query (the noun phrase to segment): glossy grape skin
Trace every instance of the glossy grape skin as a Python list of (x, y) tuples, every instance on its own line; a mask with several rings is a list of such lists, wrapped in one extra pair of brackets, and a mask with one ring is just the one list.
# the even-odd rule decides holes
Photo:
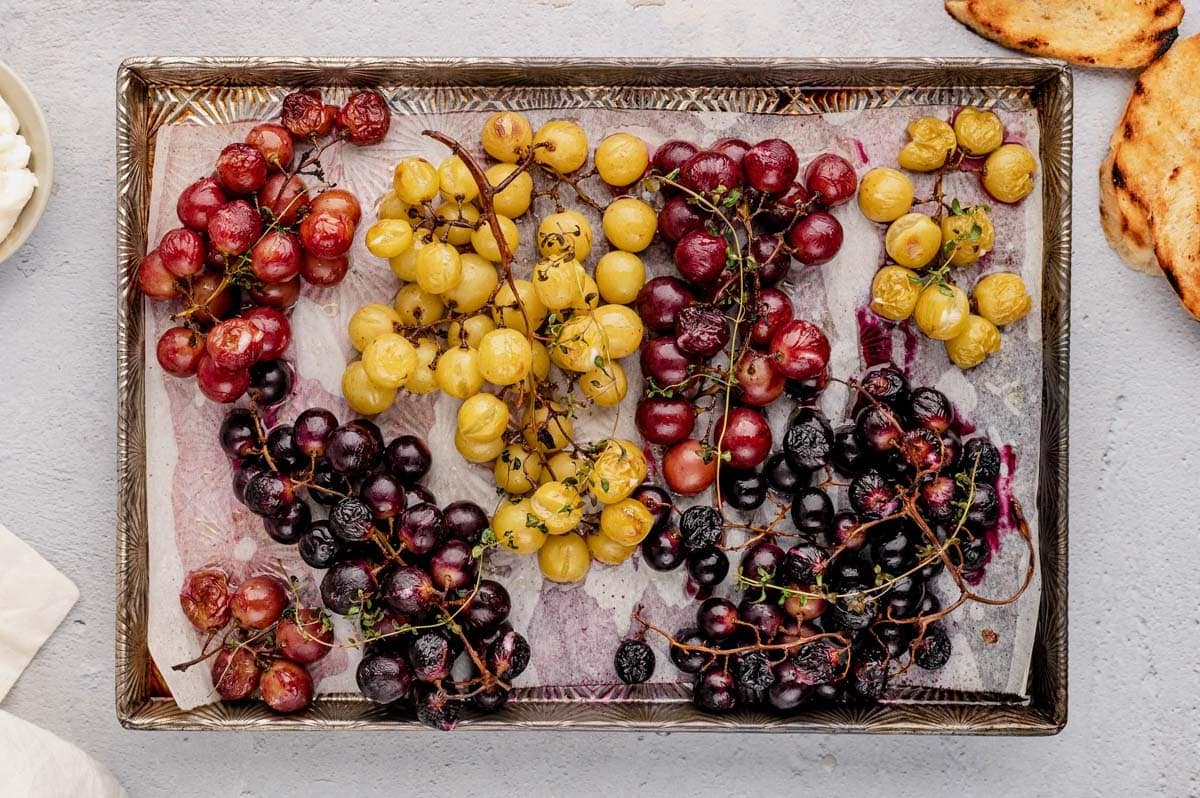
[(680, 386), (679, 390), (686, 392), (684, 383), (688, 379), (692, 362), (691, 357), (679, 348), (673, 336), (661, 336), (647, 341), (642, 345), (639, 357), (643, 375), (649, 379), (653, 379), (659, 388), (665, 388), (673, 386)]
[(772, 234), (761, 234), (754, 238), (750, 246), (750, 255), (759, 266), (758, 271), (758, 277), (761, 285), (767, 287), (774, 286), (789, 275), (792, 264), (792, 256), (780, 237)]
[(326, 259), (317, 257), (305, 251), (302, 258), (300, 274), (305, 281), (313, 285), (322, 286), (333, 286), (341, 282), (347, 274), (349, 267), (349, 259), (347, 255)]
[(656, 149), (652, 157), (652, 164), (661, 174), (667, 174), (681, 167), (685, 162), (699, 151), (695, 145), (685, 141), (673, 139), (665, 142)]
[(337, 425), (337, 420), (333, 413), (323, 408), (310, 408), (305, 410), (297, 417), (293, 426), (293, 432), (297, 445), (303, 453), (311, 457), (324, 457), (326, 441)]
[(432, 460), (428, 447), (420, 438), (410, 435), (402, 435), (393, 440), (388, 446), (384, 454), (384, 461), (393, 474), (406, 486), (413, 485), (425, 476), (431, 465)]
[(242, 581), (230, 598), (230, 611), (233, 619), (241, 628), (259, 630), (268, 628), (279, 619), (288, 605), (289, 600), (283, 587), (276, 578), (268, 576), (255, 576)]
[(320, 584), (321, 595), (326, 608), (339, 615), (346, 615), (366, 601), (373, 599), (378, 592), (379, 587), (371, 563), (362, 559), (347, 559), (333, 563), (326, 572)]
[(401, 514), (397, 529), (397, 534), (402, 544), (409, 550), (418, 555), (430, 554), (445, 538), (445, 525), (441, 512), (433, 503), (423, 502), (409, 507)]
[(857, 187), (857, 176), (853, 167), (846, 159), (833, 153), (825, 153), (814, 159), (805, 169), (804, 182), (808, 190), (814, 194), (819, 194), (822, 203), (828, 206), (836, 206), (849, 200), (854, 194)]
[(640, 544), (643, 561), (653, 569), (659, 571), (672, 571), (682, 564), (687, 554), (682, 537), (677, 529), (668, 526), (651, 532)]
[(693, 430), (696, 416), (695, 410), (691, 402), (684, 399), (646, 398), (638, 402), (635, 414), (635, 423), (642, 436), (647, 442), (659, 445), (672, 445), (687, 438)]
[(314, 568), (322, 569), (330, 567), (342, 556), (344, 550), (343, 546), (333, 535), (327, 521), (318, 521), (311, 524), (308, 529), (299, 539), (297, 544), (298, 552), (305, 563)]
[(779, 327), (771, 340), (770, 351), (776, 359), (776, 366), (787, 378), (795, 380), (804, 380), (818, 376), (827, 366), (830, 355), (830, 345), (828, 339), (818, 327), (807, 320), (794, 319)]
[(826, 492), (818, 488), (809, 487), (800, 489), (794, 496), (790, 512), (792, 520), (798, 532), (810, 539), (827, 539), (831, 536), (834, 510), (832, 501)]
[(430, 555), (429, 572), (436, 588), (444, 591), (461, 590), (474, 583), (477, 564), (473, 557), (470, 544), (460, 540), (448, 540)]
[(864, 371), (858, 380), (859, 388), (866, 396), (857, 396), (853, 407), (857, 410), (872, 403), (868, 397), (872, 398), (901, 413), (905, 412), (909, 398), (910, 390), (908, 380), (896, 366), (888, 361), (871, 366)]
[(271, 229), (255, 243), (251, 250), (251, 269), (256, 277), (267, 283), (282, 283), (292, 279), (300, 273), (302, 260), (302, 252), (299, 239), (291, 233)]
[(730, 601), (723, 598), (713, 597), (704, 601), (697, 610), (697, 625), (701, 632), (711, 640), (722, 640), (731, 636), (738, 630), (737, 623), (739, 619), (736, 606)]
[(354, 475), (367, 471), (377, 463), (381, 455), (381, 448), (377, 439), (369, 430), (359, 425), (348, 423), (333, 430), (326, 439), (325, 446), (327, 460), (335, 472), (346, 475)]
[(799, 162), (794, 148), (784, 140), (776, 138), (759, 142), (749, 149), (742, 158), (742, 167), (749, 185), (759, 191), (771, 194), (781, 194), (791, 186), (799, 171)]
[(794, 469), (789, 463), (784, 452), (780, 451), (773, 454), (768, 459), (764, 469), (765, 476), (771, 488), (778, 492), (790, 494), (798, 488), (807, 486), (811, 479), (811, 473), (806, 469)]
[(308, 204), (307, 188), (301, 178), (295, 175), (289, 179), (284, 173), (276, 173), (269, 176), (259, 194), (259, 205), (269, 211), (272, 218), (280, 224), (289, 227), (294, 225), (301, 209)]
[(739, 188), (742, 184), (742, 169), (734, 159), (723, 153), (711, 151), (701, 151), (686, 160), (680, 167), (678, 183), (699, 194), (710, 194), (720, 187), (727, 189)]
[(300, 240), (305, 250), (320, 258), (331, 259), (346, 254), (353, 242), (355, 227), (347, 216), (328, 212), (310, 214), (301, 222), (299, 230)]
[(670, 495), (660, 487), (650, 484), (643, 484), (633, 491), (630, 497), (640, 502), (650, 511), (654, 521), (653, 530), (659, 530), (665, 528), (670, 522), (673, 511)]
[(157, 250), (163, 266), (173, 276), (181, 279), (196, 275), (204, 269), (206, 258), (205, 244), (199, 233), (186, 227), (169, 230), (160, 240)]
[(487, 648), (485, 660), (488, 666), (497, 677), (509, 681), (524, 672), (531, 658), (531, 648), (523, 636), (511, 629), (501, 633)]
[(297, 543), (309, 529), (311, 524), (311, 510), (306, 502), (294, 502), (283, 515), (273, 518), (264, 518), (264, 528), (269, 537), (281, 544), (289, 545)]
[(721, 153), (727, 156), (737, 163), (741, 164), (747, 152), (751, 149), (751, 145), (745, 140), (733, 137), (724, 137), (714, 142), (709, 148), (709, 150)]
[(854, 478), (849, 489), (849, 496), (851, 504), (858, 513), (866, 518), (875, 519), (890, 515), (900, 510), (901, 502), (895, 485), (877, 471), (871, 470)]
[(176, 207), (179, 219), (186, 226), (198, 232), (207, 232), (210, 218), (215, 211), (230, 200), (214, 177), (204, 177), (189, 186), (179, 196)]
[(498, 582), (488, 579), (480, 580), (478, 587), (461, 615), (467, 628), (474, 633), (487, 633), (496, 629), (507, 619), (511, 609), (511, 601), (508, 591)]
[(262, 334), (260, 361), (275, 360), (280, 358), (291, 342), (291, 326), (286, 316), (277, 309), (268, 307), (254, 307), (242, 312), (242, 318), (252, 323)]
[(787, 232), (787, 242), (792, 248), (792, 255), (804, 265), (812, 266), (824, 264), (833, 259), (840, 250), (844, 239), (844, 231), (837, 218), (825, 212), (817, 211), (805, 216), (796, 222)]
[(361, 693), (371, 701), (383, 704), (389, 704), (408, 699), (412, 696), (414, 677), (406, 656), (383, 652), (369, 654), (363, 657), (356, 670), (356, 682)]
[(293, 713), (305, 708), (311, 703), (314, 693), (313, 681), (308, 671), (300, 664), (287, 659), (276, 659), (264, 671), (258, 684), (264, 702), (273, 710), (283, 713)]
[[(673, 663), (678, 669), (685, 673), (698, 673), (709, 665), (712, 660), (712, 655), (701, 652), (690, 651), (673, 644), (670, 647), (670, 656)], [(686, 628), (678, 631), (674, 636), (674, 640), (684, 646), (698, 647), (707, 645), (705, 640), (697, 628)]]
[(212, 662), (211, 673), (216, 691), (224, 701), (234, 701), (248, 698), (260, 684), (261, 670), (258, 666), (253, 652), (243, 646), (236, 648), (222, 648)]
[(227, 455), (232, 458), (245, 458), (257, 453), (259, 449), (259, 442), (257, 428), (251, 411), (239, 408), (230, 412), (222, 422), (218, 435), (222, 448)]
[(261, 188), (266, 181), (268, 170), (268, 163), (262, 152), (253, 145), (242, 143), (233, 143), (226, 146), (217, 157), (216, 172), (217, 180), (226, 191), (233, 194), (250, 194)]
[(697, 675), (693, 687), (693, 702), (699, 708), (706, 711), (719, 713), (730, 711), (736, 707), (738, 702), (733, 675), (720, 665), (713, 665)]
[(263, 156), (269, 168), (276, 170), (285, 170), (291, 166), (294, 156), (294, 142), (289, 132), (281, 126), (273, 123), (261, 123), (252, 128), (247, 134), (245, 139), (246, 143), (256, 148)]
[(137, 274), (138, 285), (141, 292), (152, 299), (161, 300), (167, 300), (172, 299), (179, 295), (179, 287), (174, 276), (167, 270), (157, 249), (150, 252), (140, 261)]
[(750, 342), (757, 347), (767, 347), (780, 329), (794, 318), (794, 308), (788, 295), (778, 289), (766, 288), (759, 292), (753, 323), (750, 333)]
[(489, 525), (489, 520), (484, 510), (472, 501), (455, 501), (443, 508), (443, 519), (448, 539), (460, 540), (473, 545), (479, 543), (483, 532)]
[(689, 355), (704, 357), (712, 357), (722, 350), (729, 342), (731, 333), (728, 320), (720, 310), (712, 306), (693, 304), (680, 309), (675, 318), (675, 341), (680, 350)]
[(295, 495), (291, 481), (276, 471), (265, 471), (249, 479), (245, 491), (246, 506), (261, 517), (278, 517), (287, 513), (291, 505), (295, 500)]
[(369, 508), (374, 518), (381, 520), (385, 520), (396, 517), (405, 507), (405, 492), (399, 481), (389, 474), (380, 472), (373, 474), (365, 479), (359, 490), (359, 495)]
[(687, 553), (686, 560), (686, 565), (689, 576), (694, 583), (702, 587), (714, 587), (724, 581), (730, 570), (730, 564), (729, 559), (725, 552), (715, 547), (708, 547)]
[(647, 330), (654, 332), (669, 332), (674, 330), (677, 313), (695, 301), (695, 295), (681, 279), (671, 276), (660, 276), (647, 281), (639, 293), (637, 303), (637, 310)]
[(252, 300), (259, 304), (283, 310), (290, 308), (298, 301), (301, 288), (301, 278), (297, 277), (282, 283), (271, 283), (253, 287), (249, 292)]
[(763, 414), (751, 408), (735, 407), (715, 422), (713, 429), (713, 443), (723, 454), (728, 453), (728, 464), (731, 468), (746, 470), (755, 468), (763, 462), (770, 453), (772, 442), (771, 430)]
[(705, 448), (701, 442), (695, 439), (687, 439), (673, 446), (664, 454), (662, 462), (663, 476), (671, 490), (682, 495), (694, 495), (708, 488), (716, 480), (718, 465), (717, 452)]
[(940, 435), (948, 430), (954, 418), (953, 407), (945, 395), (935, 389), (926, 387), (920, 387), (913, 390), (910, 395), (908, 411), (909, 418), (915, 426), (932, 431)]
[(686, 197), (680, 195), (669, 198), (663, 205), (658, 214), (658, 228), (664, 239), (669, 243), (677, 243), (690, 232), (705, 229), (705, 218), (696, 206), (689, 204)]
[(294, 380), (294, 372), (287, 362), (279, 360), (254, 363), (250, 370), (249, 394), (258, 404), (267, 407), (280, 403), (291, 394)]
[(751, 511), (762, 505), (767, 495), (767, 479), (757, 471), (741, 471), (731, 468), (723, 468), (719, 475), (720, 493), (722, 501), (740, 510)]
[(234, 200), (219, 207), (210, 215), (207, 230), (210, 245), (215, 251), (228, 256), (242, 255), (257, 241), (262, 232), (262, 220), (257, 210), (244, 200)]
[(763, 409), (772, 403), (784, 392), (786, 380), (774, 367), (772, 358), (767, 354), (747, 349), (738, 360), (733, 373), (737, 383), (738, 398), (743, 404)]
[(726, 267), (728, 246), (724, 238), (712, 234), (703, 228), (690, 231), (679, 240), (673, 251), (673, 258), (676, 268), (685, 279), (695, 283), (712, 283), (720, 278)]
[(332, 626), (318, 609), (300, 608), (280, 621), (275, 630), (276, 646), (284, 656), (293, 661), (306, 665), (320, 660), (330, 652), (334, 638)]

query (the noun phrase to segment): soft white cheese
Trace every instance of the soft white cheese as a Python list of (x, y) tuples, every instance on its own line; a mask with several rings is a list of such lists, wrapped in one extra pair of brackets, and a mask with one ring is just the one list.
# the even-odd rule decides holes
[(0, 96), (0, 135), (9, 134), (16, 134), (19, 130), (19, 122), (9, 106), (7, 105), (2, 96)]
[(30, 199), (37, 184), (37, 179), (27, 167), (31, 153), (30, 148), (23, 136), (19, 135), (19, 120), (0, 96), (0, 243), (6, 238), (16, 223), (18, 217)]
[(0, 134), (0, 172), (22, 170), (27, 167), (31, 151), (24, 137), (18, 134)]

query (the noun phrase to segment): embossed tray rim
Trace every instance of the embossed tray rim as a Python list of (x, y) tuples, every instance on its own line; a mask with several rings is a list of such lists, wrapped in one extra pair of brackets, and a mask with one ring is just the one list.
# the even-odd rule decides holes
[(388, 85), (467, 87), (581, 87), (801, 88), (804, 92), (1004, 87), (1027, 88), (1040, 117), (1044, 202), (1042, 451), (1038, 495), (1042, 589), (1028, 703), (1019, 705), (990, 702), (891, 702), (869, 707), (826, 707), (784, 717), (750, 710), (719, 717), (703, 714), (680, 698), (640, 697), (627, 691), (602, 700), (535, 696), (528, 689), (501, 714), (464, 718), (459, 728), (470, 730), (550, 729), (688, 731), (793, 731), (1034, 735), (1057, 734), (1067, 720), (1067, 554), (1069, 319), (1071, 232), (1072, 77), (1069, 67), (1059, 61), (1021, 58), (819, 59), (567, 59), (179, 58), (132, 58), (122, 63), (117, 75), (118, 329), (118, 482), (116, 647), (116, 699), (118, 719), (125, 728), (155, 730), (356, 728), (378, 730), (425, 727), (350, 695), (321, 696), (305, 714), (277, 716), (261, 705), (216, 704), (184, 712), (171, 700), (147, 696), (146, 599), (148, 576), (145, 500), (142, 307), (133, 276), (137, 258), (144, 252), (153, 138), (149, 117), (152, 90), (263, 86), (315, 86)]

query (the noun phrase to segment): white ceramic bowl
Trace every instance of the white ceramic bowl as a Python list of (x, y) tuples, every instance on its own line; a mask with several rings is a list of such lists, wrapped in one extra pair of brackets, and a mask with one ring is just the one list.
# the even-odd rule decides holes
[(53, 167), (53, 152), (46, 122), (39, 106), (27, 87), (4, 63), (0, 62), (0, 93), (20, 122), (20, 134), (24, 136), (31, 150), (29, 168), (36, 176), (38, 184), (29, 201), (20, 214), (14, 227), (0, 244), (0, 263), (4, 262), (19, 249), (29, 237), (37, 225), (48, 202), (52, 185)]

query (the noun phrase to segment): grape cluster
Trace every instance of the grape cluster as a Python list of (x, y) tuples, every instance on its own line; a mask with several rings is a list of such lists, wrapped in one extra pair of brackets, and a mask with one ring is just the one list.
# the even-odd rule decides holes
[[(697, 504), (675, 515), (665, 493), (644, 496), (657, 509), (655, 533), (643, 543), (643, 558), (651, 566), (665, 571), (686, 563), (690, 591), (700, 599), (695, 624), (671, 635), (636, 613), (642, 632), (621, 644), (614, 661), (618, 675), (629, 683), (644, 681), (653, 672), (653, 654), (642, 637), (650, 630), (667, 637), (674, 665), (694, 677), (693, 702), (704, 710), (720, 712), (751, 703), (786, 711), (815, 700), (878, 700), (891, 678), (913, 666), (933, 670), (944, 666), (952, 653), (949, 637), (939, 621), (966, 601), (979, 598), (968, 587), (978, 582), (991, 555), (987, 540), (1000, 519), (1001, 452), (985, 437), (959, 438), (952, 403), (936, 389), (912, 386), (892, 363), (869, 368), (852, 386), (855, 390), (850, 421), (834, 427), (814, 403), (821, 390), (809, 391), (792, 414), (777, 451), (769, 455), (754, 506), (770, 498), (780, 512), (761, 526), (733, 522), (717, 507)], [(729, 552), (741, 552), (734, 585), (743, 593), (740, 602), (712, 594), (730, 572)], [(947, 571), (961, 596), (944, 608), (931, 582)], [(730, 528), (748, 530), (749, 538), (737, 546), (726, 540)], [(728, 503), (736, 507), (740, 494), (730, 490)], [(844, 494), (847, 505), (838, 507), (834, 499)]]
[[(319, 91), (313, 90), (284, 97), (280, 121), (256, 125), (242, 142), (228, 144), (218, 155), (214, 173), (193, 183), (179, 196), (176, 208), (182, 226), (168, 231), (138, 265), (137, 278), (141, 293), (154, 300), (182, 299), (184, 307), (171, 317), (177, 324), (162, 334), (155, 350), (162, 369), (177, 377), (195, 376), (200, 390), (213, 401), (231, 404), (246, 393), (270, 392), (291, 376), (276, 363), (290, 345), (291, 330), (286, 311), (297, 301), (302, 281), (326, 287), (341, 282), (349, 267), (348, 253), (362, 211), (352, 193), (326, 185), (319, 156), (334, 140), (369, 146), (384, 139), (391, 115), (381, 95), (368, 91), (354, 93), (341, 108), (322, 103)], [(313, 147), (297, 157), (297, 145)]]
[[(949, 359), (962, 369), (973, 368), (1001, 348), (1000, 328), (1025, 316), (1033, 303), (1019, 274), (997, 271), (978, 280), (971, 297), (953, 281), (951, 271), (977, 263), (994, 247), (996, 233), (988, 205), (963, 206), (957, 198), (946, 203), (941, 176), (952, 170), (979, 171), (984, 190), (998, 202), (1017, 203), (1032, 191), (1036, 159), (1021, 143), (1005, 143), (1004, 125), (994, 112), (964, 106), (949, 122), (932, 116), (912, 120), (907, 129), (909, 140), (898, 155), (898, 164), (908, 171), (938, 174), (932, 199), (916, 201), (914, 185), (906, 173), (882, 166), (865, 173), (858, 198), (861, 211), (869, 220), (888, 224), (884, 245), (888, 261), (873, 277), (871, 308), (881, 317), (898, 323), (912, 317), (920, 330), (933, 339), (944, 341)], [(934, 204), (934, 215), (912, 211), (913, 205)]]

